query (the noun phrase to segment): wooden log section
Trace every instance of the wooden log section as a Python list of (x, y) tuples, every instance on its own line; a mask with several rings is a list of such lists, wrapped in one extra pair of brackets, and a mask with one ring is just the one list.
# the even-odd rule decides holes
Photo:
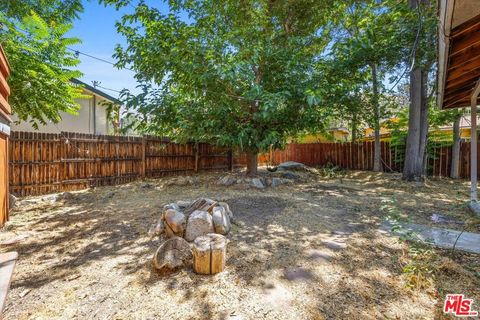
[(191, 264), (192, 256), (192, 252), (188, 243), (183, 238), (177, 237), (172, 237), (164, 242), (157, 250), (154, 256), (153, 260), (153, 264), (156, 269), (163, 273), (167, 273), (178, 269), (182, 267), (187, 266)]
[(227, 239), (221, 235), (212, 233), (196, 238), (194, 242), (193, 253), (193, 268), (196, 273), (201, 274), (206, 274), (210, 275), (222, 272), (225, 268)]
[(204, 211), (211, 213), (213, 209), (217, 204), (214, 200), (209, 199), (205, 198), (200, 198), (196, 200), (189, 206), (184, 210), (184, 215), (188, 216), (192, 213), (197, 210)]

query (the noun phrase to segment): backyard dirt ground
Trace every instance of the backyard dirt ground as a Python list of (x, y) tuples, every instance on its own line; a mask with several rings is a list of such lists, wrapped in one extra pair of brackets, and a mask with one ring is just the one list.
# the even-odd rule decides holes
[[(362, 172), (346, 172), (327, 177), (313, 173), (306, 174), (294, 184), (264, 189), (217, 186), (216, 182), (222, 173), (200, 174), (196, 185), (172, 186), (167, 178), (74, 192), (71, 199), (54, 201), (52, 196), (22, 198), (12, 213), (10, 222), (0, 233), (0, 251), (19, 251), (19, 256), (4, 314), (6, 319), (303, 319), (435, 319), (446, 317), (442, 314), (443, 301), (446, 293), (461, 293), (475, 300), (475, 308), (480, 311), (480, 256), (417, 248), (377, 230), (386, 215), (393, 212), (412, 222), (432, 224), (430, 216), (435, 213), (466, 221), (472, 218), (465, 207), (469, 192), (468, 183), (449, 180), (429, 180), (425, 185), (403, 182), (398, 174), (378, 174)], [(151, 259), (161, 240), (147, 236), (148, 228), (157, 220), (163, 205), (178, 200), (193, 200), (199, 196), (227, 202), (234, 213), (234, 225), (229, 237), (226, 271), (214, 276), (199, 276), (188, 268), (163, 278), (152, 268)], [(468, 225), (469, 231), (478, 231), (478, 225)], [(459, 224), (446, 226), (461, 229)]]

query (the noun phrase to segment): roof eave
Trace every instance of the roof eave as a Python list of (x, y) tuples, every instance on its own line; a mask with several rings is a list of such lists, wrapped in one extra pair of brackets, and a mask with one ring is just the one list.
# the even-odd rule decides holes
[(437, 100), (438, 107), (442, 110), (443, 109), (443, 101), (444, 97), (443, 93), (445, 88), (446, 81), (446, 77), (448, 65), (448, 61), (450, 42), (450, 32), (452, 24), (453, 15), (454, 7), (454, 2), (446, 0), (439, 0), (439, 15), (440, 21), (438, 29), (439, 39), (439, 44), (438, 53), (439, 59), (438, 63), (437, 86), (438, 89)]

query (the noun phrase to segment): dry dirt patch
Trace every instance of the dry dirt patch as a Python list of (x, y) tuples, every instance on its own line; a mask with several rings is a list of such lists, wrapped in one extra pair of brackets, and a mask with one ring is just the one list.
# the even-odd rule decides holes
[[(20, 256), (5, 312), (6, 319), (276, 319), (375, 319), (379, 318), (430, 319), (440, 316), (440, 305), (446, 290), (453, 290), (478, 299), (479, 256), (459, 255), (453, 260), (444, 252), (438, 252), (442, 264), (428, 287), (409, 289), (402, 269), (409, 260), (407, 245), (375, 231), (386, 213), (381, 209), (385, 200), (394, 197), (399, 210), (416, 222), (428, 222), (431, 213), (436, 212), (459, 218), (468, 215), (462, 204), (468, 197), (468, 184), (431, 180), (425, 187), (415, 187), (399, 180), (398, 176), (352, 172), (336, 178), (326, 179), (314, 175), (295, 184), (261, 190), (220, 187), (215, 184), (220, 175), (216, 173), (201, 175), (194, 185), (173, 186), (165, 179), (78, 192), (70, 199), (57, 202), (39, 197), (22, 200), (13, 214), (11, 223), (0, 234), (0, 241), (17, 236), (24, 237), (15, 244), (0, 247), (2, 251), (17, 250)], [(214, 276), (198, 276), (188, 269), (167, 277), (160, 277), (151, 266), (151, 258), (161, 241), (148, 238), (147, 232), (164, 204), (179, 200), (193, 199), (203, 196), (229, 203), (234, 214), (234, 223), (227, 251), (228, 257), (226, 271)]]

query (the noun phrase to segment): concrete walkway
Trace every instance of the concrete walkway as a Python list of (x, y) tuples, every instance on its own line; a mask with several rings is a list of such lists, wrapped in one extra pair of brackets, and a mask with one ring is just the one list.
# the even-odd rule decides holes
[[(397, 235), (403, 235), (412, 232), (423, 242), (430, 243), (442, 248), (452, 249), (455, 242), (458, 239), (454, 249), (472, 253), (480, 254), (480, 233), (463, 232), (459, 239), (458, 236), (460, 235), (461, 231), (446, 229), (411, 223), (400, 223), (401, 229), (394, 232)], [(380, 227), (380, 231), (392, 233), (393, 224), (388, 221), (384, 221)]]

